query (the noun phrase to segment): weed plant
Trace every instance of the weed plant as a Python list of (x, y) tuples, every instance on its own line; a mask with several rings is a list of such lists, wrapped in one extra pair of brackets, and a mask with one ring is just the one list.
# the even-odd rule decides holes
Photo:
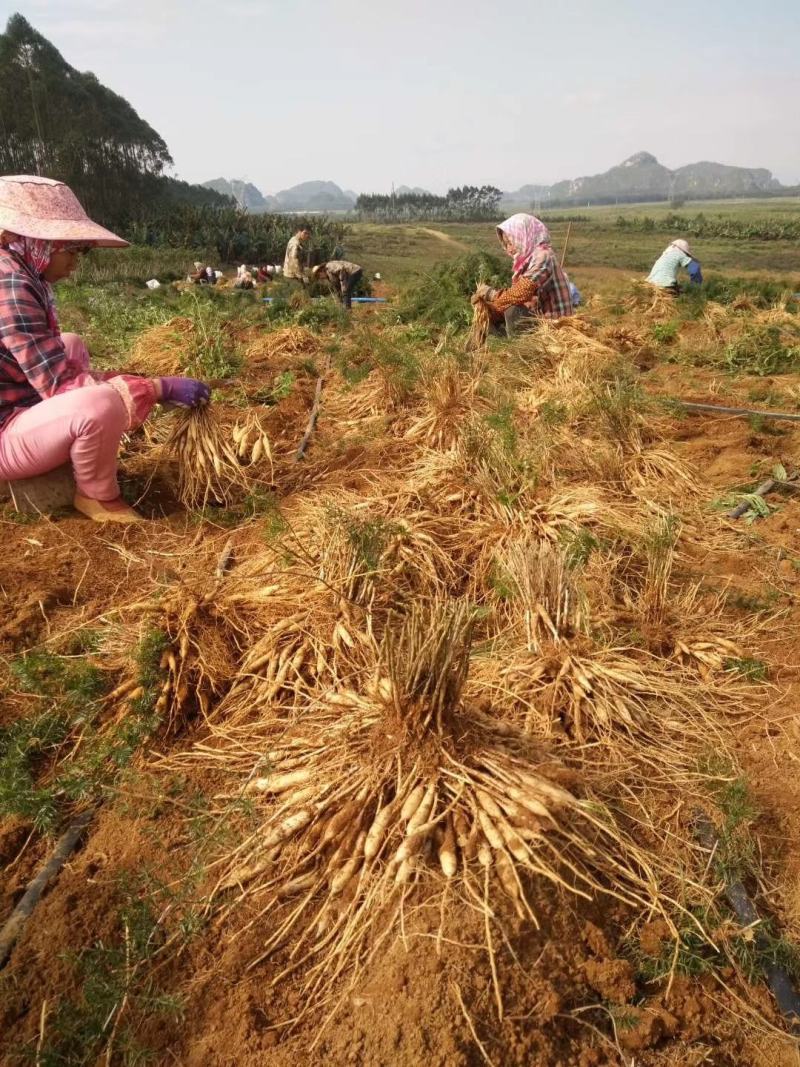
[(120, 770), (128, 765), (140, 746), (159, 725), (154, 710), (158, 692), (161, 655), (165, 647), (165, 636), (155, 629), (145, 635), (135, 655), (142, 694), (132, 703), (128, 713), (112, 728), (104, 727), (98, 716), (107, 684), (105, 676), (86, 657), (69, 657), (43, 651), (32, 652), (11, 661), (11, 675), (20, 690), (37, 699), (29, 712), (0, 729), (0, 816), (11, 815), (24, 819), (40, 832), (55, 833), (68, 809), (96, 800), (103, 790), (112, 787)]
[(472, 253), (448, 262), (435, 265), (429, 272), (413, 282), (402, 292), (398, 308), (399, 319), (404, 322), (415, 322), (443, 327), (449, 325), (461, 328), (468, 327), (473, 316), (469, 298), (479, 283), (486, 283), (498, 288), (509, 285), (511, 269), (510, 261), (488, 253)]

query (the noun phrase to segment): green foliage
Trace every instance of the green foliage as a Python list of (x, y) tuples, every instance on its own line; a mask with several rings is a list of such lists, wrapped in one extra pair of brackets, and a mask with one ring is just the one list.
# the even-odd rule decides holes
[(795, 218), (735, 218), (721, 215), (709, 216), (702, 212), (692, 216), (671, 213), (655, 218), (651, 216), (618, 216), (616, 226), (620, 229), (648, 233), (660, 231), (701, 238), (724, 238), (747, 241), (797, 240), (800, 236), (800, 222)]
[(436, 265), (426, 274), (416, 279), (401, 294), (398, 309), (400, 320), (404, 322), (413, 321), (439, 326), (467, 327), (472, 319), (472, 309), (469, 299), (479, 283), (486, 283), (496, 287), (506, 287), (510, 281), (510, 261), (488, 253), (472, 253), (447, 262)]
[(485, 423), (498, 433), (508, 453), (517, 453), (518, 435), (514, 421), (515, 407), (513, 401), (507, 400), (500, 404), (496, 410), (484, 416)]
[(88, 286), (66, 283), (58, 286), (58, 303), (62, 329), (81, 333), (91, 350), (93, 365), (101, 369), (115, 369), (137, 335), (147, 328), (163, 324), (181, 312), (181, 303), (174, 294), (161, 291), (132, 293), (119, 285)]
[(653, 329), (653, 337), (658, 344), (669, 344), (675, 339), (680, 329), (680, 323), (674, 319), (667, 322), (654, 324)]
[(537, 412), (538, 419), (546, 428), (554, 428), (564, 424), (568, 421), (569, 413), (567, 406), (559, 401), (552, 400), (548, 400), (539, 405)]
[(339, 529), (345, 536), (367, 574), (374, 574), (379, 569), (381, 558), (390, 541), (400, 530), (398, 526), (381, 518), (360, 517), (338, 508), (330, 508), (327, 513), (328, 523), (332, 529)]
[(11, 661), (11, 671), (23, 691), (47, 698), (51, 705), (57, 703), (67, 712), (79, 712), (102, 694), (104, 686), (103, 676), (97, 667), (82, 658), (74, 660), (45, 651), (33, 651)]
[(348, 324), (348, 312), (337, 299), (331, 297), (311, 301), (307, 306), (303, 307), (295, 314), (294, 318), (298, 325), (306, 327), (311, 330), (317, 331), (326, 326), (333, 325), (341, 328)]
[(766, 679), (768, 675), (768, 669), (766, 663), (760, 659), (749, 657), (734, 658), (725, 659), (724, 665), (724, 669), (730, 672), (735, 673), (750, 681), (761, 681)]
[(410, 396), (420, 382), (423, 367), (420, 355), (419, 337), (412, 331), (389, 331), (379, 332), (362, 326), (354, 338), (354, 349), (358, 354), (359, 366), (363, 368), (376, 369), (381, 373), (396, 396), (400, 399)]
[(635, 381), (625, 376), (621, 376), (594, 388), (589, 413), (599, 419), (604, 425), (607, 433), (615, 441), (623, 445), (629, 444), (638, 427), (640, 411), (644, 405), (645, 401), (640, 389)]
[(289, 397), (295, 389), (296, 379), (294, 373), (289, 370), (285, 370), (275, 377), (271, 385), (264, 390), (251, 394), (248, 398), (248, 403), (257, 403), (272, 406)]
[(208, 505), (193, 512), (193, 519), (197, 522), (208, 522), (224, 528), (234, 528), (250, 520), (261, 518), (265, 520), (265, 536), (268, 541), (282, 534), (286, 528), (286, 523), (281, 513), (279, 500), (274, 493), (256, 488), (245, 496), (241, 502), (226, 508)]
[[(132, 218), (125, 224), (125, 236), (135, 245), (157, 248), (162, 247), (204, 249), (212, 250), (219, 264), (245, 263), (262, 264), (282, 264), (287, 243), (304, 222), (303, 217), (279, 214), (251, 214), (237, 207), (195, 206), (188, 204), (173, 204), (164, 210), (155, 209)], [(310, 265), (331, 259), (334, 248), (342, 242), (347, 231), (344, 223), (317, 215), (313, 221), (312, 247), (309, 251)]]
[[(143, 691), (122, 719), (112, 727), (106, 727), (97, 719), (107, 682), (101, 671), (85, 658), (58, 655), (45, 651), (34, 651), (11, 661), (11, 673), (20, 689), (38, 699), (30, 712), (0, 729), (0, 815), (15, 815), (31, 822), (37, 831), (55, 832), (66, 807), (91, 801), (112, 785), (121, 769), (127, 766), (137, 749), (159, 724), (154, 712), (161, 677), (160, 660), (168, 641), (158, 629), (146, 632), (136, 651), (137, 681)], [(86, 633), (83, 641), (95, 642)], [(70, 759), (61, 759), (68, 751)]]
[(0, 729), (0, 816), (15, 816), (31, 822), (37, 831), (51, 831), (59, 818), (54, 790), (37, 784), (37, 768), (59, 751), (69, 734), (72, 724), (68, 716), (60, 712), (48, 711), (43, 713), (32, 714)]
[(37, 1067), (93, 1067), (105, 1051), (109, 1057), (103, 1061), (134, 1067), (150, 1060), (150, 1054), (138, 1038), (138, 1022), (143, 1019), (159, 1019), (163, 1022), (183, 1015), (181, 999), (164, 991), (156, 980), (153, 963), (165, 940), (165, 932), (156, 914), (154, 896), (143, 894), (138, 880), (124, 874), (119, 881), (120, 903), (117, 910), (115, 936), (110, 940), (100, 940), (66, 957), (79, 984), (78, 994), (60, 999), (48, 1019), (43, 1041), (36, 1055)]
[(358, 198), (355, 207), (360, 219), (385, 222), (495, 220), (502, 193), (500, 189), (487, 185), (482, 187), (470, 186), (451, 188), (444, 197), (426, 192), (410, 192), (398, 194), (361, 194)]
[(722, 362), (727, 369), (734, 372), (766, 376), (800, 370), (800, 328), (792, 339), (797, 343), (788, 344), (785, 330), (773, 325), (752, 325), (739, 336), (725, 347)]
[(567, 530), (563, 531), (560, 538), (566, 561), (568, 566), (573, 569), (583, 566), (588, 560), (593, 552), (600, 548), (600, 543), (593, 533), (585, 527), (581, 527), (576, 530)]
[(144, 689), (152, 694), (158, 687), (163, 673), (160, 666), (161, 659), (169, 644), (168, 636), (162, 631), (156, 628), (150, 628), (141, 637), (134, 654), (134, 658), (137, 669), (137, 681)]
[(238, 351), (230, 330), (226, 328), (229, 316), (225, 316), (225, 307), (212, 300), (202, 299), (196, 294), (192, 292), (193, 307), (191, 317), (194, 322), (193, 340), (189, 353), (187, 368), (189, 373), (206, 380), (225, 379), (235, 376), (242, 364), (242, 358)]
[(72, 277), (70, 285), (96, 285), (118, 283), (140, 287), (148, 280), (156, 277), (163, 285), (173, 281), (183, 280), (192, 267), (193, 261), (201, 259), (209, 262), (213, 257), (213, 250), (160, 247), (156, 248), (134, 246), (124, 249), (95, 249), (80, 258), (78, 269)]
[(779, 595), (778, 590), (771, 589), (762, 594), (745, 593), (740, 590), (730, 590), (726, 592), (725, 597), (726, 604), (744, 611), (755, 613), (767, 612), (772, 610)]
[(710, 274), (704, 281), (702, 288), (692, 287), (692, 289), (702, 293), (705, 299), (727, 305), (740, 298), (745, 298), (757, 308), (766, 309), (781, 301), (794, 287), (790, 278), (780, 280), (717, 275)]
[(748, 424), (755, 433), (762, 434), (767, 436), (780, 437), (785, 436), (788, 432), (786, 428), (772, 420), (760, 415), (753, 415), (748, 417)]

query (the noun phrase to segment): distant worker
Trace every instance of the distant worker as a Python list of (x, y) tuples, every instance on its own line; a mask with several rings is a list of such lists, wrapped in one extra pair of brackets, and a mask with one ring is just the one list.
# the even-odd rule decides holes
[(510, 338), (521, 327), (526, 319), (535, 320), (527, 324), (533, 326), (536, 318), (553, 319), (573, 315), (573, 299), (568, 279), (559, 264), (551, 245), (549, 231), (543, 222), (531, 214), (519, 213), (510, 217), (497, 227), (498, 237), (507, 254), (513, 258), (512, 284), (508, 289), (496, 290), (485, 284), (479, 286), (473, 298), (473, 302), (480, 298), (486, 302), (495, 328), (502, 326)]
[(216, 273), (212, 267), (206, 266), (201, 261), (194, 261), (194, 271), (190, 273), (187, 279), (195, 284), (216, 284), (217, 280)]
[(688, 242), (682, 238), (672, 242), (664, 251), (655, 263), (647, 279), (649, 283), (657, 287), (678, 294), (681, 290), (678, 281), (679, 270), (686, 267), (690, 279), (690, 283), (698, 285), (702, 284), (702, 275), (700, 263), (692, 256)]
[(314, 267), (312, 271), (312, 276), (321, 281), (327, 280), (345, 308), (351, 309), (353, 292), (363, 275), (363, 269), (357, 264), (342, 259), (335, 259)]
[(245, 268), (243, 272), (237, 273), (237, 277), (233, 284), (233, 288), (241, 290), (251, 290), (255, 288), (255, 282), (253, 274), (251, 270)]
[(307, 279), (307, 266), (308, 250), (307, 245), (311, 236), (311, 227), (307, 224), (303, 224), (289, 241), (287, 245), (283, 269), (283, 274), (286, 278), (296, 280), (305, 286)]
[(53, 283), (68, 277), (77, 267), (80, 254), (94, 247), (127, 247), (127, 242), (90, 220), (72, 191), (63, 183), (38, 176), (0, 177), (0, 480), (13, 480), (40, 476), (71, 461), (76, 487), (74, 507), (94, 521), (129, 523), (142, 519), (121, 497), (117, 477), (117, 455), (122, 435), (140, 426), (157, 402), (195, 407), (209, 400), (210, 390), (204, 383), (187, 377), (146, 377), (92, 369), (85, 344), (79, 335), (60, 331), (52, 288)]

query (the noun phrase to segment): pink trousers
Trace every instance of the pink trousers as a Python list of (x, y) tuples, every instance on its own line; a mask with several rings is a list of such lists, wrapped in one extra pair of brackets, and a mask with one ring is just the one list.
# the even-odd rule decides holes
[[(98, 382), (52, 396), (12, 415), (0, 430), (0, 480), (11, 480), (41, 475), (71, 460), (77, 489), (80, 494), (93, 499), (107, 501), (119, 496), (117, 477), (117, 456), (121, 438), (129, 425), (129, 415), (120, 393), (111, 385)], [(65, 333), (62, 337), (69, 358), (88, 366), (88, 355), (81, 337)]]

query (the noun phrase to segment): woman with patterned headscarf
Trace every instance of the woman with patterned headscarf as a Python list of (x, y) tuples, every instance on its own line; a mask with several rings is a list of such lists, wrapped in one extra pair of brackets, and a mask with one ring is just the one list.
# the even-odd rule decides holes
[(479, 286), (472, 300), (483, 299), (486, 303), (495, 325), (504, 324), (507, 335), (511, 336), (522, 319), (532, 316), (555, 318), (573, 315), (573, 303), (569, 280), (559, 265), (551, 246), (549, 231), (543, 222), (531, 214), (519, 213), (510, 217), (497, 227), (498, 236), (507, 254), (513, 258), (512, 284), (508, 289), (496, 290), (487, 285)]
[(197, 380), (180, 377), (154, 378), (92, 371), (86, 346), (78, 335), (60, 332), (51, 284), (69, 276), (76, 268), (79, 254), (93, 247), (125, 247), (128, 243), (89, 219), (72, 191), (63, 183), (36, 176), (0, 177), (0, 480), (12, 481), (41, 475), (71, 461), (76, 485), (74, 508), (95, 521), (131, 523), (142, 518), (122, 500), (117, 478), (117, 454), (122, 434), (141, 424), (157, 401), (193, 406), (208, 400), (209, 388)]

